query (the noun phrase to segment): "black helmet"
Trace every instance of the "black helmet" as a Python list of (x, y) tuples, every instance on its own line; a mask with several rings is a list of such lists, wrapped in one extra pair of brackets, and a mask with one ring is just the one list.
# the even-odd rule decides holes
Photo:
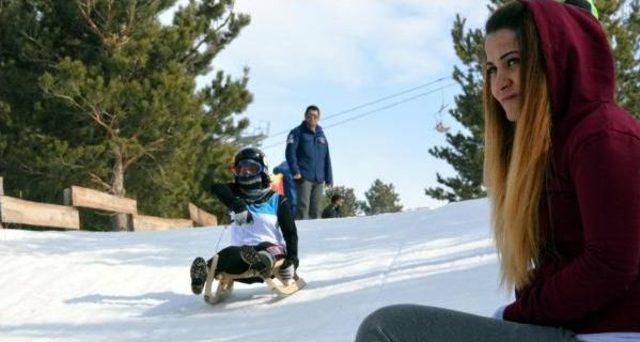
[(240, 161), (247, 160), (251, 160), (256, 162), (266, 169), (268, 168), (265, 155), (262, 151), (257, 148), (252, 147), (248, 147), (242, 149), (235, 154), (234, 159), (234, 166), (237, 166)]
[(245, 163), (250, 163), (258, 166), (256, 173), (250, 174), (239, 173), (234, 171), (236, 182), (243, 187), (250, 188), (255, 188), (256, 186), (259, 188), (265, 189), (270, 187), (270, 178), (268, 174), (268, 164), (264, 153), (257, 148), (249, 147), (239, 150), (234, 157), (234, 170), (240, 170)]

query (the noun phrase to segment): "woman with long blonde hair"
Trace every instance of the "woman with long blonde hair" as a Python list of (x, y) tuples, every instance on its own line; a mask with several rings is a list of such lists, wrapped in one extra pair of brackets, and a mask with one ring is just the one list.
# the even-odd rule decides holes
[(497, 311), (492, 319), (444, 309), (414, 305), (395, 305), (378, 310), (365, 319), (358, 332), (357, 341), (619, 341), (640, 340), (640, 123), (616, 104), (614, 98), (615, 83), (613, 55), (605, 34), (594, 13), (593, 4), (585, 0), (571, 0), (572, 5), (550, 0), (521, 0), (508, 3), (492, 14), (486, 24), (484, 104), (485, 120), (485, 149), (484, 172), (491, 208), (492, 227), (499, 258), (502, 284), (517, 291), (515, 301)]

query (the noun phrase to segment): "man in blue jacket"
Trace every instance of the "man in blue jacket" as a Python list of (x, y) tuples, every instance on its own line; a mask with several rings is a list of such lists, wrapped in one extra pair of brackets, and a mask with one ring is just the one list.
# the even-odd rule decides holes
[(305, 120), (290, 132), (287, 138), (286, 157), (291, 173), (295, 182), (298, 200), (296, 214), (296, 219), (320, 218), (321, 210), (321, 201), (325, 184), (329, 187), (333, 185), (331, 162), (327, 140), (322, 129), (318, 124), (320, 115), (319, 107), (311, 105), (305, 111)]

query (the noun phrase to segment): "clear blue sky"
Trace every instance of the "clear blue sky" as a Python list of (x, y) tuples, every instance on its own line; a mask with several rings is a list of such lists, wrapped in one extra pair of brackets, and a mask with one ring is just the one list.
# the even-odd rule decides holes
[[(460, 63), (454, 53), (450, 33), (456, 13), (463, 15), (470, 27), (481, 27), (487, 14), (484, 2), (473, 0), (450, 1), (396, 0), (360, 0), (338, 1), (304, 0), (239, 0), (236, 4), (236, 11), (250, 14), (252, 22), (214, 61), (214, 71), (221, 69), (235, 77), (241, 77), (244, 65), (250, 68), (249, 90), (254, 94), (254, 100), (245, 113), (256, 128), (268, 128), (272, 134), (291, 129), (302, 122), (304, 108), (311, 103), (321, 108), (320, 126), (326, 126), (451, 83), (450, 79), (399, 97), (325, 121), (323, 117), (444, 77), (450, 77), (454, 64)], [(444, 161), (433, 158), (427, 152), (430, 147), (444, 144), (444, 136), (435, 131), (436, 115), (442, 103), (453, 106), (453, 96), (461, 92), (457, 85), (420, 98), (326, 130), (332, 158), (335, 184), (354, 188), (357, 197), (364, 200), (364, 193), (376, 178), (394, 184), (405, 209), (436, 206), (440, 203), (424, 195), (424, 188), (437, 185), (435, 174), (451, 175), (453, 171)], [(286, 135), (266, 139), (263, 146), (281, 145), (264, 149), (273, 167), (283, 161)], [(443, 123), (459, 129), (445, 111)]]

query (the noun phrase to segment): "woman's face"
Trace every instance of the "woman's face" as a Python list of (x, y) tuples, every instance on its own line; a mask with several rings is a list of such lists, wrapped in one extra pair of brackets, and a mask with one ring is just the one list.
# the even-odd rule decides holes
[(519, 118), (522, 102), (522, 97), (520, 93), (520, 49), (516, 34), (513, 30), (501, 29), (486, 36), (485, 44), (486, 62), (486, 71), (492, 95), (500, 104), (504, 110), (509, 121), (515, 122)]

